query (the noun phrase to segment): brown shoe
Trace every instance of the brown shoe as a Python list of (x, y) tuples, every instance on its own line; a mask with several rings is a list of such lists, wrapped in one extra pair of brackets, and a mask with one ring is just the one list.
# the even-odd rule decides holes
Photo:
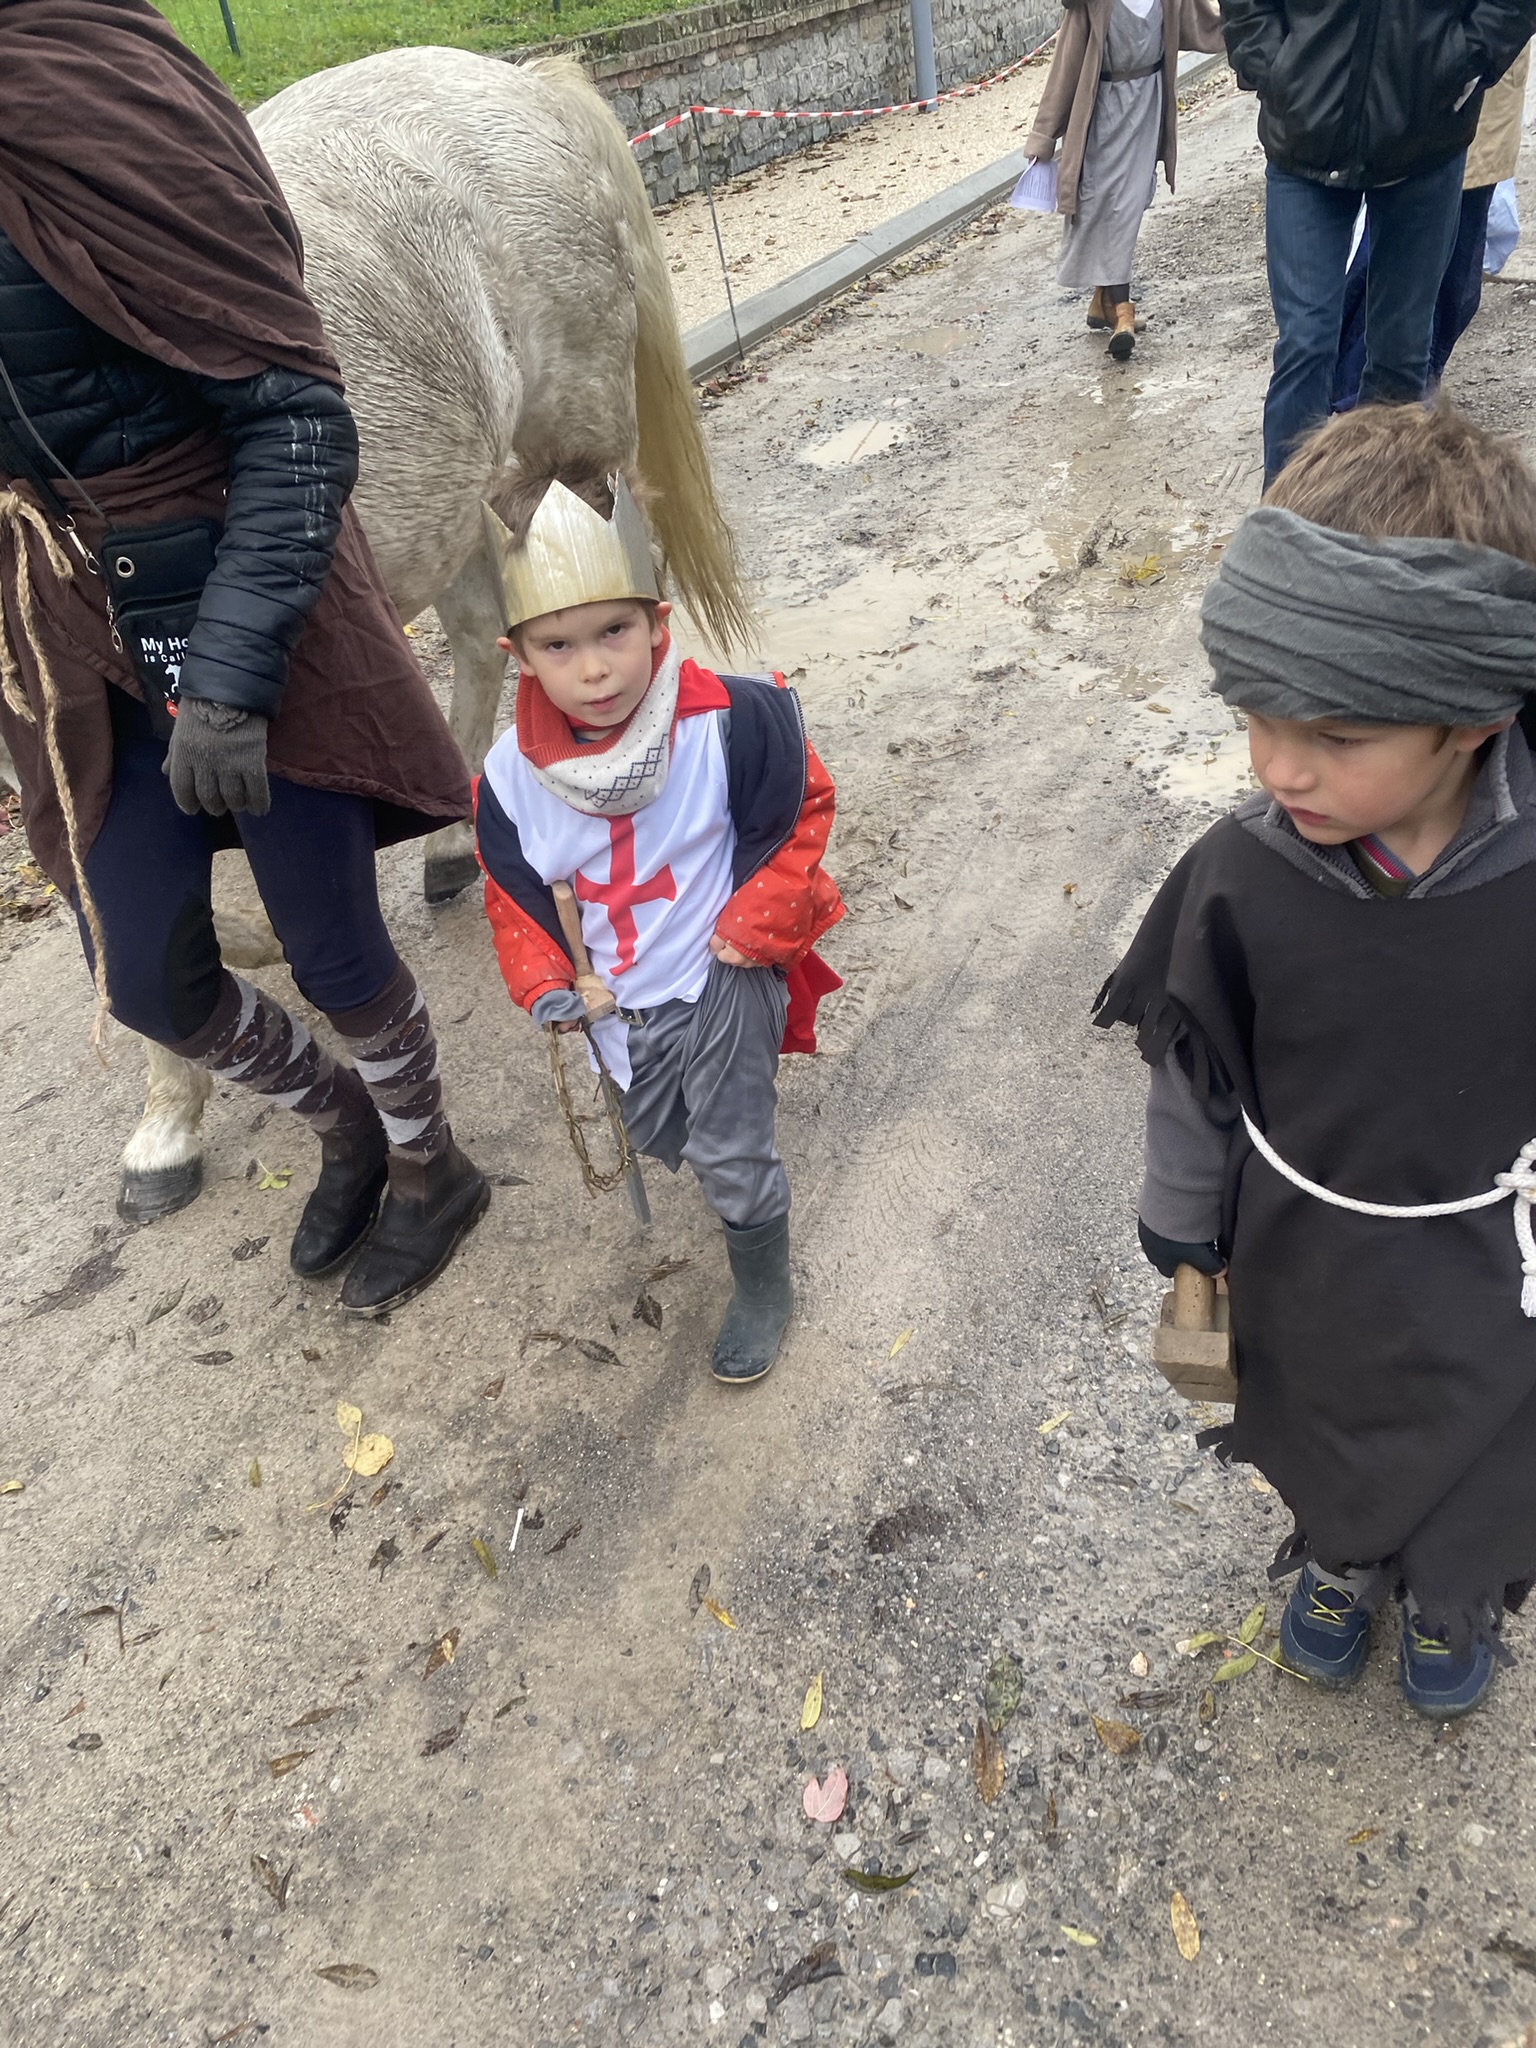
[(1126, 300), (1118, 303), (1114, 309), (1114, 330), (1108, 346), (1108, 354), (1117, 361), (1127, 360), (1131, 356), (1135, 344), (1136, 326), (1135, 307), (1133, 302)]
[(1105, 286), (1095, 288), (1088, 310), (1086, 322), (1088, 330), (1096, 332), (1106, 331), (1114, 325), (1114, 308), (1107, 296)]

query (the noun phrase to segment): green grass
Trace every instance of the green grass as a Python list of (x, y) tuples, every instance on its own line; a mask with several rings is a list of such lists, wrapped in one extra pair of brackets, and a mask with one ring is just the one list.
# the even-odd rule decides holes
[(586, 36), (664, 11), (654, 0), (564, 0), (557, 10), (546, 0), (368, 0), (229, 0), (242, 53), (238, 58), (229, 49), (218, 0), (156, 0), (179, 34), (226, 82), (245, 106), (253, 105), (305, 75), (381, 50), (407, 45), (444, 44), (480, 51), (500, 51), (557, 37)]

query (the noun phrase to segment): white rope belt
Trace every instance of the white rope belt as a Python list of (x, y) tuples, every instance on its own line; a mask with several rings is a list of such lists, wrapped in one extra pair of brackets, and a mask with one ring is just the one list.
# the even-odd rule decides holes
[(1254, 1147), (1277, 1172), (1297, 1188), (1331, 1206), (1364, 1215), (1392, 1219), (1429, 1219), (1462, 1214), (1493, 1206), (1511, 1196), (1515, 1197), (1513, 1218), (1523, 1277), (1521, 1304), (1524, 1315), (1536, 1319), (1536, 1239), (1532, 1225), (1532, 1207), (1536, 1200), (1536, 1139), (1524, 1145), (1510, 1171), (1495, 1175), (1495, 1186), (1489, 1191), (1456, 1201), (1432, 1204), (1400, 1205), (1374, 1203), (1343, 1196), (1303, 1176), (1280, 1157), (1244, 1110), (1242, 1119)]

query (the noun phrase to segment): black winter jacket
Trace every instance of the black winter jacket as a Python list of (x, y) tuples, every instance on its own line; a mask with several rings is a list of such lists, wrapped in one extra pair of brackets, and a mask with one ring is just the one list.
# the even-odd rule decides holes
[(357, 477), (357, 439), (354, 421), (339, 388), (320, 379), (275, 367), (246, 380), (226, 381), (182, 373), (129, 347), (87, 320), (41, 278), (0, 231), (0, 355), (29, 419), (58, 460), (49, 462), (32, 438), (0, 379), (0, 474), (7, 439), (49, 477), (65, 469), (83, 480), (136, 462), (158, 447), (203, 429), (223, 436), (231, 454), (224, 531), (181, 672), (180, 692), (274, 717), (280, 704), (292, 648), (323, 589), (338, 537), (343, 508)]
[(1536, 29), (1536, 0), (1220, 0), (1225, 42), (1240, 87), (1257, 92), (1261, 105), (1259, 135), (1267, 156), (1277, 167), (1345, 190), (1388, 184), (1448, 163), (1468, 146), (1476, 127), (1483, 90), (1498, 81)]

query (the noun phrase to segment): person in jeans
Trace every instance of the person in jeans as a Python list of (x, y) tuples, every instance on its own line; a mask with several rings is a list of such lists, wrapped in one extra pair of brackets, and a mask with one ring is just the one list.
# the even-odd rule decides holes
[(1458, 230), (1465, 154), (1477, 127), (1483, 92), (1504, 74), (1536, 29), (1536, 0), (1221, 0), (1227, 51), (1240, 86), (1259, 95), (1259, 134), (1267, 160), (1266, 238), (1268, 274), (1278, 333), (1264, 419), (1265, 484), (1273, 482), (1296, 443), (1329, 413), (1354, 220), (1364, 199), (1371, 245), (1361, 402), (1412, 403), (1425, 389), (1436, 300)]

